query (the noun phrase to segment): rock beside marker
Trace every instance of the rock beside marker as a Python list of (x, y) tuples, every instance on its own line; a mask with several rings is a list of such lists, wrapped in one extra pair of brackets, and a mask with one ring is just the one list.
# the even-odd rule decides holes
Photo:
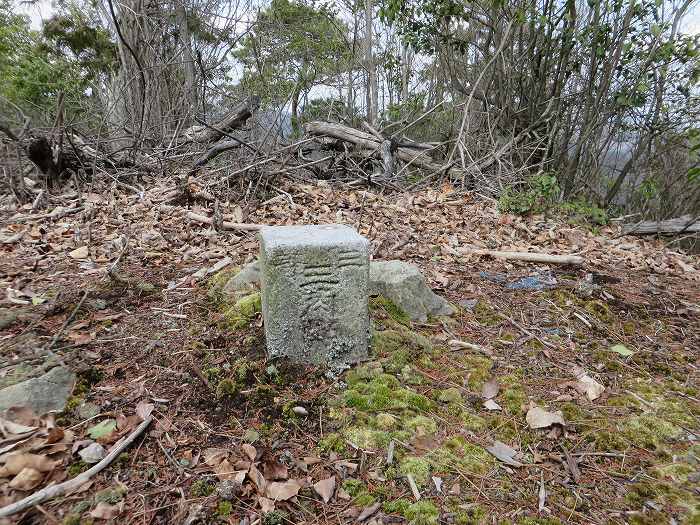
[[(418, 267), (410, 263), (397, 260), (388, 261), (370, 261), (370, 295), (383, 295), (404, 311), (414, 321), (425, 321), (429, 315), (433, 316), (452, 315), (456, 310), (444, 299), (433, 292), (428, 286)], [(233, 300), (260, 289), (260, 268), (258, 260), (248, 264), (237, 274), (226, 282), (222, 289), (223, 294)]]
[(66, 367), (58, 366), (41, 376), (29, 379), (0, 390), (0, 412), (14, 406), (29, 407), (35, 414), (43, 414), (50, 411), (62, 411), (65, 407), (66, 403), (72, 392), (76, 379), (76, 375)]
[(435, 294), (428, 286), (418, 267), (413, 264), (397, 260), (388, 261), (371, 261), (370, 266), (370, 295), (381, 295), (390, 300), (401, 309), (414, 321), (426, 321), (428, 316), (443, 316), (455, 313), (455, 309), (443, 298)]

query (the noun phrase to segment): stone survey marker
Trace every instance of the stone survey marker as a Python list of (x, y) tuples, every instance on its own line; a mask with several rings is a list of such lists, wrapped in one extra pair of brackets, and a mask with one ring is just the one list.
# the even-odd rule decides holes
[(259, 235), (261, 244), (260, 259), (263, 313), (267, 348), (270, 357), (286, 357), (296, 362), (334, 365), (343, 365), (355, 362), (367, 355), (369, 332), (368, 296), (369, 280), (369, 241), (360, 235), (352, 227), (341, 225), (263, 227)]

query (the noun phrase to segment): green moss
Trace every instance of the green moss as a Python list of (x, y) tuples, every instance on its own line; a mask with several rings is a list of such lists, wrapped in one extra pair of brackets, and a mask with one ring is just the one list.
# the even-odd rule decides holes
[(385, 502), (382, 507), (383, 511), (388, 514), (397, 514), (404, 515), (407, 509), (411, 506), (411, 502), (403, 497), (399, 499)]
[(372, 353), (377, 356), (385, 358), (383, 365), (387, 372), (397, 374), (401, 372), (404, 367), (433, 352), (433, 347), (429, 340), (423, 336), (400, 325), (395, 329), (379, 331), (374, 331), (372, 335), (371, 342)]
[(414, 479), (417, 485), (422, 486), (426, 484), (430, 478), (431, 468), (431, 463), (428, 459), (421, 457), (410, 456), (403, 459), (400, 464), (399, 470), (402, 475), (406, 476), (410, 474)]
[(460, 419), (465, 429), (473, 432), (477, 432), (483, 430), (487, 427), (487, 423), (485, 419), (466, 410), (462, 410), (460, 414)]
[(233, 504), (229, 501), (222, 501), (218, 504), (216, 513), (219, 517), (224, 518), (228, 518), (232, 514), (233, 510)]
[(84, 472), (90, 468), (90, 465), (81, 460), (70, 465), (67, 471), (68, 477), (72, 478)]
[(666, 442), (679, 436), (681, 429), (669, 422), (650, 414), (644, 414), (637, 416), (633, 416), (623, 421), (619, 427), (623, 435), (632, 443), (636, 446), (641, 448), (658, 449)]
[(240, 267), (231, 267), (215, 273), (212, 277), (210, 277), (206, 284), (208, 296), (215, 301), (220, 301), (222, 298), (221, 294), (224, 287), (228, 281), (240, 272)]
[(66, 515), (62, 521), (62, 525), (81, 525), (81, 515), (79, 514), (72, 513), (67, 515)]
[(232, 397), (236, 395), (239, 391), (239, 387), (237, 383), (231, 379), (228, 378), (220, 380), (216, 388), (216, 397), (219, 398), (228, 397)]
[(502, 319), (494, 309), (489, 304), (482, 300), (479, 300), (474, 307), (472, 311), (476, 320), (481, 324), (485, 326), (495, 326), (501, 323)]
[(420, 436), (432, 435), (437, 432), (437, 424), (433, 419), (420, 415), (413, 417), (406, 420), (403, 425), (403, 428)]
[(112, 505), (119, 503), (123, 499), (127, 492), (123, 485), (121, 485), (116, 488), (110, 488), (104, 489), (100, 491), (95, 494), (94, 499), (95, 504), (102, 503), (106, 503)]
[(261, 311), (261, 296), (260, 292), (256, 292), (241, 298), (232, 306), (228, 304), (224, 303), (221, 308), (224, 320), (228, 327), (234, 329), (239, 329), (247, 327), (256, 314)]
[(367, 506), (373, 504), (376, 500), (374, 496), (368, 491), (366, 485), (360, 480), (352, 478), (348, 478), (343, 482), (342, 487), (353, 499), (353, 504), (360, 506)]
[(213, 493), (215, 489), (214, 485), (204, 480), (200, 480), (193, 482), (190, 488), (190, 494), (194, 497), (207, 497)]
[(406, 326), (410, 326), (411, 320), (408, 314), (390, 300), (380, 295), (380, 296), (370, 298), (369, 304), (370, 306), (370, 311), (375, 312), (382, 309), (390, 318), (399, 323)]
[(452, 387), (439, 391), (438, 396), (438, 401), (445, 403), (459, 403), (463, 402), (462, 396), (460, 390), (455, 387)]
[(284, 525), (289, 523), (288, 516), (286, 512), (282, 511), (273, 511), (264, 514), (262, 521), (262, 525)]
[(74, 396), (76, 395), (70, 397), (66, 403), (63, 413), (67, 414), (71, 412), (77, 408), (85, 399), (81, 396)]
[(345, 439), (362, 450), (374, 450), (387, 447), (391, 438), (390, 434), (384, 431), (361, 427), (352, 427), (345, 430), (344, 433)]
[(477, 474), (484, 474), (494, 465), (494, 459), (486, 450), (479, 446), (468, 442), (463, 436), (455, 436), (447, 441), (439, 448), (429, 452), (426, 456), (434, 467), (436, 471), (445, 472), (457, 472)]
[(386, 413), (381, 413), (376, 416), (374, 421), (374, 425), (378, 428), (382, 430), (390, 430), (394, 429), (397, 425), (398, 419), (394, 416), (390, 414)]
[(330, 433), (320, 440), (317, 445), (320, 450), (325, 453), (331, 452), (344, 453), (347, 447), (344, 438), (340, 434), (336, 433)]
[(493, 364), (492, 360), (486, 357), (469, 354), (465, 354), (459, 358), (460, 363), (469, 371), (468, 386), (473, 391), (480, 391), (483, 385), (490, 377)]
[(409, 520), (410, 525), (438, 525), (438, 522), (440, 513), (436, 506), (432, 502), (423, 500), (412, 504), (404, 511), (404, 517)]

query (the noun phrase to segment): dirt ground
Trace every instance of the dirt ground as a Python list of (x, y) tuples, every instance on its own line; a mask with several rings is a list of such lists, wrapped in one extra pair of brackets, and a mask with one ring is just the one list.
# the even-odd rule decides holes
[[(94, 440), (108, 448), (138, 427), (146, 411), (154, 421), (112, 464), (79, 489), (6, 519), (6, 523), (247, 523), (411, 523), (415, 524), (700, 523), (700, 393), (697, 385), (700, 350), (700, 260), (655, 240), (620, 236), (618, 226), (592, 227), (540, 216), (523, 218), (499, 214), (494, 203), (444, 187), (441, 191), (389, 195), (322, 184), (284, 186), (245, 207), (223, 204), (224, 221), (249, 224), (342, 223), (353, 225), (372, 241), (373, 258), (412, 261), (423, 270), (432, 288), (460, 309), (455, 316), (414, 323), (383, 297), (371, 299), (373, 331), (370, 359), (336, 379), (324, 372), (266, 360), (261, 317), (257, 305), (242, 313), (220, 293), (221, 284), (258, 253), (254, 231), (217, 230), (187, 218), (187, 211), (206, 216), (204, 203), (177, 206), (160, 203), (167, 187), (145, 192), (86, 193), (43, 215), (28, 208), (3, 212), (0, 276), (5, 292), (0, 330), (1, 387), (55, 359), (78, 371), (78, 380), (67, 407), (61, 414), (25, 419), (39, 428), (37, 435), (13, 451), (30, 450), (51, 466), (26, 485), (0, 477), (0, 505), (9, 505), (53, 482), (63, 482), (90, 468), (78, 452)], [(582, 255), (582, 267), (559, 267), (499, 260), (468, 253), (472, 248)], [(0, 447), (12, 442), (7, 431)]]

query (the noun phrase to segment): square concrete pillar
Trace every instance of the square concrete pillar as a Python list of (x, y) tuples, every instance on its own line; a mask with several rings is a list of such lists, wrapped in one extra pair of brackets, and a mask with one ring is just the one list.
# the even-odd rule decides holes
[(369, 287), (369, 241), (348, 226), (334, 224), (272, 227), (263, 228), (259, 234), (261, 246), (260, 260), (262, 292), (262, 305), (267, 349), (270, 357), (286, 357), (295, 362), (339, 366), (355, 362), (367, 356), (369, 333), (368, 293)]

